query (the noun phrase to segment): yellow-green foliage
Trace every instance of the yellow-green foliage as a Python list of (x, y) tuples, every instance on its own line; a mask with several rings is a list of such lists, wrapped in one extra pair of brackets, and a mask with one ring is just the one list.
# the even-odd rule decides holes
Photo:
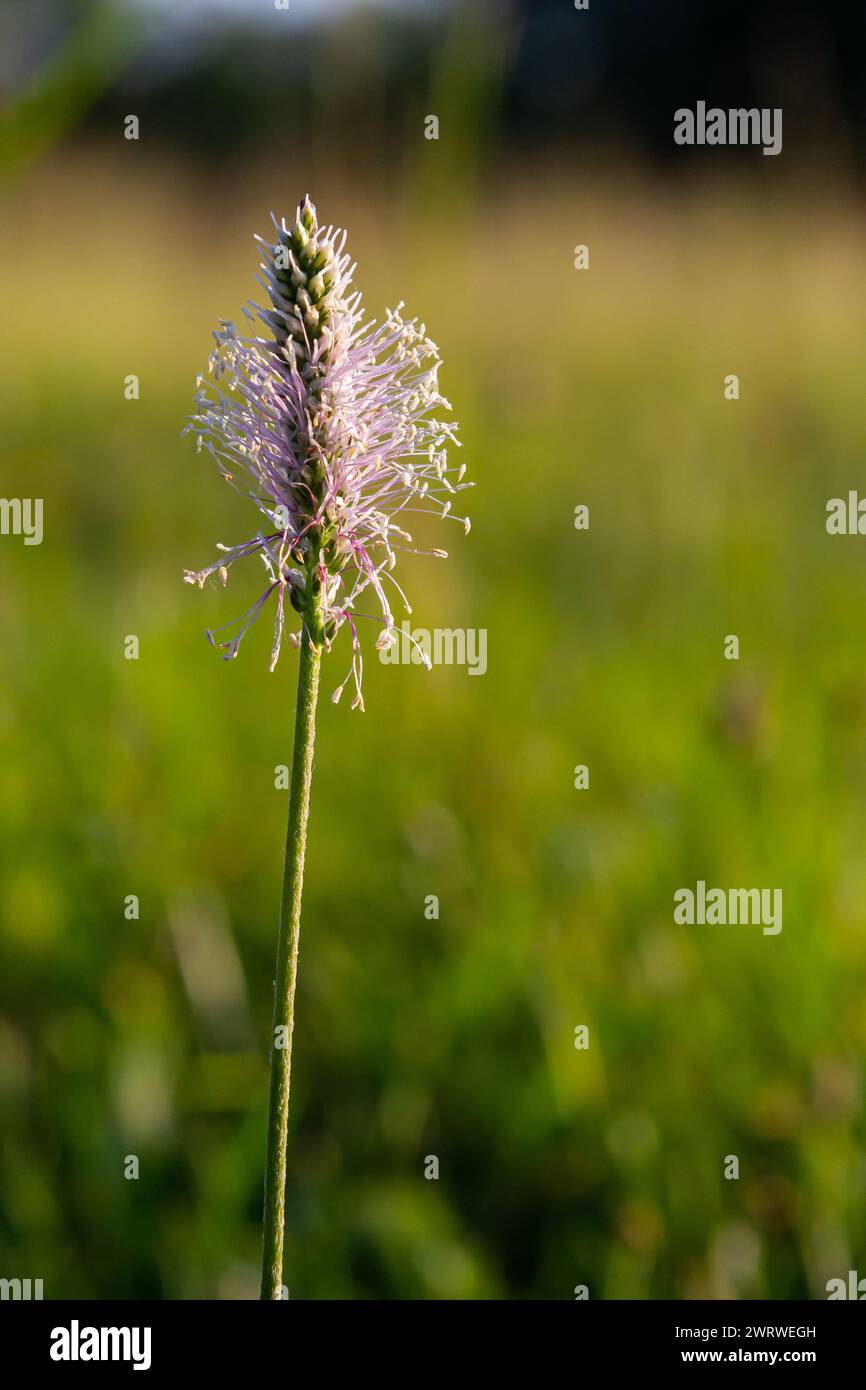
[[(323, 217), (350, 227), (368, 303), (405, 301), (437, 337), (475, 489), (469, 539), (455, 526), (448, 562), (408, 560), (418, 625), (489, 629), (488, 672), (380, 665), (367, 638), (366, 717), (323, 703), (319, 736), (302, 940), (290, 1143), (287, 1274), (293, 1296), (566, 1297), (582, 1282), (594, 1297), (821, 1296), (827, 1278), (866, 1265), (862, 1062), (866, 1030), (866, 540), (825, 534), (825, 501), (866, 483), (862, 234), (849, 212), (712, 189), (672, 198), (641, 184), (523, 183), (506, 176), (454, 226), (426, 217), (418, 189), (405, 207), (322, 182), (310, 187)], [(141, 163), (75, 160), (34, 169), (9, 198), (2, 231), (3, 495), (45, 498), (44, 544), (0, 538), (0, 856), (1, 1272), (43, 1276), (46, 1296), (256, 1296), (272, 971), (285, 806), (273, 769), (289, 759), (295, 654), (269, 676), (267, 623), (252, 632), (235, 664), (222, 664), (202, 636), (259, 592), (249, 571), (199, 594), (180, 575), (250, 530), (251, 512), (179, 434), (217, 317), (239, 313), (257, 256), (250, 235), (307, 190), (290, 167), (261, 171), (239, 195)], [(673, 892), (696, 881), (784, 888), (784, 931), (674, 926)], [(591, 269), (573, 269), (576, 242), (591, 246)], [(740, 662), (722, 659), (727, 633), (740, 636)], [(329, 659), (335, 685), (349, 659), (346, 646)], [(740, 1180), (724, 1181), (725, 1155), (740, 1156)], [(727, 374), (740, 375), (740, 401), (723, 399)], [(590, 506), (589, 531), (573, 529), (576, 504)], [(573, 768), (590, 767), (590, 790), (574, 790)], [(127, 1154), (140, 1155), (139, 1181), (122, 1176)], [(140, 376), (140, 400), (123, 397), (128, 373)], [(439, 1181), (424, 1180), (426, 1155), (440, 1158)], [(139, 636), (139, 660), (124, 660), (126, 635)], [(426, 895), (439, 895), (439, 920), (424, 918)], [(127, 895), (140, 896), (139, 920), (124, 918)], [(574, 1049), (577, 1025), (589, 1026), (589, 1049)]]

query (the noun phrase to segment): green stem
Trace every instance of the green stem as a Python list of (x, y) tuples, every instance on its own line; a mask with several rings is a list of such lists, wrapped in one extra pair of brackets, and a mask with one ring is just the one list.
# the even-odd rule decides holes
[(295, 985), (297, 973), (301, 904), (321, 653), (320, 646), (310, 644), (306, 627), (302, 633), (282, 899), (278, 938), (271, 1060), (265, 1184), (263, 1258), (261, 1297), (268, 1300), (279, 1299), (282, 1291), (287, 1139)]

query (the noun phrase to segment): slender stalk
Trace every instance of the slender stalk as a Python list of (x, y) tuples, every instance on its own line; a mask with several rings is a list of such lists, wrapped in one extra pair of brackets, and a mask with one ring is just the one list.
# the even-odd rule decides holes
[(294, 1003), (298, 958), (301, 904), (315, 729), (315, 719), (322, 647), (310, 643), (305, 627), (300, 648), (297, 701), (282, 897), (277, 948), (265, 1181), (263, 1258), (261, 1299), (279, 1299), (283, 1281), (283, 1255), (287, 1141)]

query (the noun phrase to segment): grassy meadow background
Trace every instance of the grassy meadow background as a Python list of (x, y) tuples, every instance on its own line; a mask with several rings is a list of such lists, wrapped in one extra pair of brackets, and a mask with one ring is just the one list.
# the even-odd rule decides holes
[[(43, 1277), (46, 1297), (183, 1299), (257, 1297), (271, 988), (286, 803), (273, 771), (290, 756), (296, 654), (268, 674), (269, 621), (250, 632), (235, 663), (222, 663), (203, 637), (259, 594), (259, 566), (235, 567), (227, 589), (185, 587), (180, 574), (256, 528), (254, 514), (180, 434), (215, 326), (256, 293), (254, 234), (309, 189), (323, 218), (347, 226), (370, 313), (403, 298), (439, 341), (471, 478), (472, 534), (447, 530), (448, 563), (408, 557), (401, 570), (418, 626), (487, 628), (488, 673), (380, 665), (367, 638), (366, 716), (327, 701), (349, 662), (345, 636), (326, 663), (316, 760), (295, 1038), (287, 1227), (287, 1280), (292, 1298), (570, 1298), (579, 1283), (595, 1298), (823, 1297), (826, 1280), (866, 1266), (863, 1056), (866, 1039), (866, 694), (864, 542), (825, 534), (825, 503), (862, 483), (865, 260), (861, 205), (845, 187), (726, 180), (675, 185), (622, 167), (574, 174), (564, 162), (439, 171), (432, 142), (397, 176), (359, 178), (293, 147), (231, 176), (118, 140), (46, 148), (8, 183), (0, 232), (4, 416), (1, 495), (44, 498), (44, 544), (0, 539), (0, 1276)], [(675, 926), (672, 894), (702, 877), (709, 885), (783, 888), (785, 928)], [(590, 245), (590, 271), (572, 268), (576, 243)], [(727, 633), (740, 636), (740, 662), (722, 658)], [(576, 504), (590, 506), (590, 531), (574, 531)], [(740, 1156), (740, 1181), (723, 1180), (727, 1154)], [(729, 372), (740, 375), (741, 400), (723, 398)], [(140, 400), (124, 399), (126, 374), (140, 375)], [(590, 790), (572, 787), (578, 763), (590, 766)], [(574, 1050), (576, 1025), (589, 1025), (589, 1051)], [(126, 635), (139, 636), (140, 659), (124, 660)], [(124, 919), (126, 895), (140, 897), (140, 919)], [(426, 895), (439, 895), (439, 921), (424, 918)], [(437, 1155), (440, 1180), (424, 1180), (425, 1156)]]

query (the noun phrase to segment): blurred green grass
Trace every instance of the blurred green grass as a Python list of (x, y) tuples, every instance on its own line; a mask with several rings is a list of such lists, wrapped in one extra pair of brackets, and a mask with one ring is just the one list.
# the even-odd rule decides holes
[[(538, 172), (531, 186), (515, 174), (447, 221), (413, 195), (368, 197), (324, 175), (310, 184), (324, 218), (348, 225), (370, 313), (403, 298), (438, 340), (473, 479), (471, 537), (449, 534), (449, 563), (408, 559), (403, 571), (418, 625), (489, 629), (488, 674), (367, 665), (365, 717), (322, 705), (302, 941), (290, 1149), (287, 1276), (292, 1297), (569, 1297), (580, 1282), (596, 1297), (822, 1297), (825, 1281), (863, 1263), (866, 1226), (862, 1061), (866, 1030), (864, 562), (858, 540), (825, 535), (825, 501), (858, 485), (866, 416), (861, 373), (866, 255), (854, 207), (753, 195), (745, 185), (673, 193), (635, 179), (579, 187)], [(273, 768), (289, 759), (294, 655), (268, 675), (269, 624), (250, 634), (235, 664), (220, 663), (202, 631), (241, 612), (258, 579), (254, 568), (200, 594), (179, 579), (255, 523), (180, 431), (219, 316), (235, 317), (254, 288), (253, 232), (307, 189), (305, 172), (262, 167), (232, 190), (139, 160), (77, 157), (40, 167), (10, 197), (0, 243), (6, 321), (3, 495), (45, 498), (45, 543), (0, 542), (0, 737), (0, 1094), (3, 1103), (0, 1232), (2, 1273), (44, 1278), (46, 1297), (256, 1296), (270, 994), (285, 804)], [(675, 927), (672, 893), (696, 882), (784, 888), (784, 929)], [(740, 663), (722, 660), (724, 634), (740, 635)], [(591, 245), (590, 272), (571, 268), (577, 241)], [(590, 765), (590, 791), (572, 790), (574, 764)], [(591, 506), (590, 532), (572, 529), (576, 503)], [(741, 376), (741, 401), (722, 398), (728, 372)], [(141, 376), (141, 400), (124, 400), (126, 374)], [(140, 1180), (123, 1179), (124, 1155), (140, 1156)], [(740, 1182), (721, 1177), (729, 1153), (740, 1155)], [(140, 636), (140, 660), (123, 660), (126, 634)], [(439, 1156), (440, 1181), (424, 1181), (425, 1155)], [(591, 1027), (590, 1051), (573, 1048), (578, 1023)], [(140, 896), (140, 920), (124, 920), (126, 895)], [(424, 919), (429, 893), (440, 896), (440, 921)], [(329, 659), (336, 685), (348, 655)]]

